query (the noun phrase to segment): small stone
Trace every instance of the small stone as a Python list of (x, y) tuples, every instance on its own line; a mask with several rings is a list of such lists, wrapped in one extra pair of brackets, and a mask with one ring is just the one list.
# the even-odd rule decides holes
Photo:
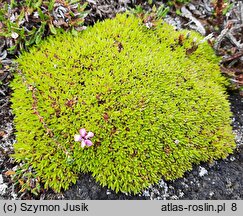
[(1, 173), (0, 176), (0, 184), (3, 184), (3, 178)]
[(196, 7), (192, 4), (190, 4), (188, 5), (190, 10), (192, 11), (196, 10)]
[(207, 174), (208, 174), (208, 171), (203, 167), (199, 166), (199, 176), (202, 177)]
[(7, 187), (8, 188), (7, 184), (1, 184), (0, 187), (0, 195), (4, 195), (6, 192)]
[(176, 195), (174, 195), (170, 197), (172, 201), (173, 200), (178, 200), (180, 198)]
[(148, 197), (150, 196), (150, 194), (148, 190), (144, 190), (146, 191), (143, 191), (143, 196)]
[(40, 18), (39, 17), (39, 13), (36, 11), (35, 13), (34, 11), (33, 17), (36, 19)]
[(87, 2), (91, 3), (95, 5), (96, 5), (96, 1), (92, 0), (87, 0)]
[(11, 36), (13, 39), (17, 39), (19, 35), (15, 32), (12, 32)]
[(108, 189), (106, 192), (107, 195), (110, 195), (111, 193), (110, 189), (109, 191)]
[(214, 192), (210, 192), (209, 195), (211, 198), (214, 194)]
[(182, 198), (184, 196), (184, 192), (180, 191), (179, 194), (179, 198)]

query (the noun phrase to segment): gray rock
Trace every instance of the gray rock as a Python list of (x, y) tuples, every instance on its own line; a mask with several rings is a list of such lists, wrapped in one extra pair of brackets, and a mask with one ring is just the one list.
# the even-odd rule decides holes
[(1, 197), (3, 194), (4, 196), (8, 187), (7, 184), (0, 184), (0, 193)]

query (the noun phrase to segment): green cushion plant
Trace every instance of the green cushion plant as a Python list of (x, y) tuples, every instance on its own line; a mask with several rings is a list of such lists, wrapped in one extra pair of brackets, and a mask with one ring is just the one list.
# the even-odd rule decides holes
[(163, 178), (170, 180), (182, 177), (185, 171), (191, 170), (192, 164), (224, 158), (233, 151), (235, 144), (230, 123), (231, 112), (225, 89), (226, 80), (220, 75), (219, 62), (212, 49), (197, 32), (175, 31), (173, 27), (160, 20), (156, 21), (153, 27), (148, 29), (140, 18), (123, 14), (96, 24), (75, 37), (70, 33), (60, 33), (47, 39), (38, 47), (33, 48), (18, 58), (19, 69), (12, 84), (13, 91), (12, 106), (15, 117), (17, 143), (14, 146), (16, 160), (23, 162), (35, 170), (35, 174), (44, 183), (46, 188), (51, 188), (57, 191), (68, 188), (70, 184), (75, 182), (80, 172), (91, 172), (95, 179), (101, 184), (117, 191), (137, 193)]

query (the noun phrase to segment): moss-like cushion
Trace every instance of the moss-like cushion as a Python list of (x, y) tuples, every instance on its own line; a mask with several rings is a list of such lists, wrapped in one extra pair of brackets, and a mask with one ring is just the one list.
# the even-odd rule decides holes
[[(221, 76), (219, 66), (219, 59), (207, 43), (201, 41), (202, 37), (195, 32), (181, 31), (175, 31), (172, 27), (160, 20), (155, 27), (148, 29), (138, 17), (125, 15), (118, 15), (115, 19), (100, 22), (80, 33), (75, 37), (68, 33), (60, 33), (43, 42), (41, 46), (32, 49), (29, 53), (25, 53), (18, 59), (19, 69), (12, 84), (14, 91), (12, 99), (16, 130), (17, 142), (14, 146), (16, 159), (29, 164), (44, 183), (46, 188), (50, 187), (57, 191), (68, 188), (71, 182), (75, 183), (79, 172), (91, 172), (97, 181), (117, 191), (137, 193), (151, 184), (155, 183), (163, 177), (168, 180), (182, 177), (184, 172), (192, 169), (192, 164), (226, 157), (235, 146), (234, 138), (230, 124), (230, 109), (225, 90), (225, 79)], [(81, 142), (74, 142), (74, 135), (78, 134), (79, 128), (84, 128), (88, 131), (92, 131), (96, 135), (92, 138), (93, 146), (81, 148)]]

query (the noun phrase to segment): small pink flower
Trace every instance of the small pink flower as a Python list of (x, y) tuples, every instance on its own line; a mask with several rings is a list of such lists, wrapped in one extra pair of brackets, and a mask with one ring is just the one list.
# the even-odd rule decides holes
[(88, 139), (93, 137), (94, 135), (94, 133), (92, 132), (88, 132), (88, 133), (85, 137), (85, 139)]
[(86, 140), (84, 141), (87, 146), (89, 147), (93, 145), (93, 144), (90, 140)]
[(83, 139), (81, 142), (81, 146), (83, 149), (86, 145), (85, 141)]
[(74, 135), (74, 140), (78, 142), (81, 142), (81, 147), (84, 148), (85, 146), (89, 147), (93, 145), (92, 141), (88, 140), (93, 137), (94, 137), (94, 133), (92, 132), (88, 132), (88, 134), (84, 128), (82, 128), (79, 130), (79, 134)]
[(77, 143), (77, 141), (82, 141), (82, 139), (81, 135), (77, 134), (75, 136), (74, 134), (74, 139)]
[(83, 128), (79, 130), (80, 135), (83, 137), (85, 137), (87, 134), (86, 130)]

